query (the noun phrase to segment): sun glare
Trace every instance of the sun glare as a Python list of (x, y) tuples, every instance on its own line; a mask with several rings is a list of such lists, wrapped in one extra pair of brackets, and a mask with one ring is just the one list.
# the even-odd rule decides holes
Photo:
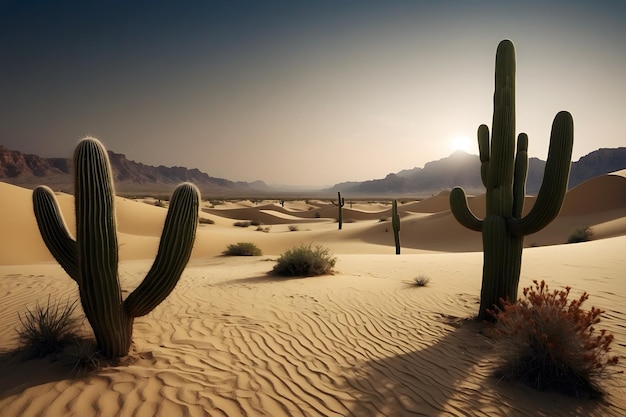
[(473, 148), (474, 144), (470, 138), (466, 136), (455, 136), (450, 141), (450, 148), (454, 151), (460, 150), (464, 151), (468, 153), (475, 151)]

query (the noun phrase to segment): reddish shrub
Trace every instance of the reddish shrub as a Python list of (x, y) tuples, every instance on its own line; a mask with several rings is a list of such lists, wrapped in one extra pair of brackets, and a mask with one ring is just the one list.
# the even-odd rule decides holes
[(608, 375), (607, 367), (618, 363), (618, 358), (609, 354), (614, 336), (604, 330), (596, 331), (595, 325), (599, 323), (603, 310), (593, 307), (589, 310), (583, 310), (582, 305), (590, 296), (585, 292), (577, 299), (569, 301), (570, 287), (560, 290), (549, 291), (548, 286), (543, 280), (540, 284), (535, 280), (534, 285), (523, 289), (523, 297), (515, 304), (501, 300), (503, 307), (490, 311), (496, 320), (492, 330), (496, 344), (499, 348), (504, 360), (504, 365), (499, 372), (501, 376), (523, 381), (540, 390), (552, 390), (575, 396), (598, 396), (603, 394), (597, 383), (598, 379)]

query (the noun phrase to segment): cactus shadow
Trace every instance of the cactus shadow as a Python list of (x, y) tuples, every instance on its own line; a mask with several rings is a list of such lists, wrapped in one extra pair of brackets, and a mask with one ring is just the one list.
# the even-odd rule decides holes
[(18, 395), (31, 388), (38, 386), (70, 379), (78, 378), (76, 371), (72, 369), (72, 366), (46, 358), (41, 358), (25, 359), (21, 351), (13, 350), (0, 352), (0, 401), (15, 395)]
[[(357, 400), (351, 410), (351, 415), (383, 415), (392, 416), (419, 415), (438, 416), (449, 415), (452, 407), (457, 408), (459, 397), (471, 396), (472, 402), (476, 400), (476, 395), (482, 396), (480, 387), (476, 390), (468, 390), (463, 384), (474, 373), (485, 356), (489, 345), (483, 335), (479, 334), (481, 324), (474, 320), (464, 320), (459, 322), (441, 339), (432, 345), (400, 355), (369, 361), (358, 368), (357, 375), (347, 380), (348, 390), (356, 393)], [(505, 412), (497, 415), (507, 415)]]

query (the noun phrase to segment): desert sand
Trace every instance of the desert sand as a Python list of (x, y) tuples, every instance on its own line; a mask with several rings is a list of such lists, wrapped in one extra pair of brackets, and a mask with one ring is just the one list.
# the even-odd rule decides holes
[[(201, 216), (215, 224), (200, 224), (192, 258), (174, 292), (149, 315), (135, 319), (133, 352), (128, 363), (81, 374), (67, 366), (47, 359), (23, 361), (16, 357), (18, 314), (50, 299), (73, 302), (77, 297), (77, 287), (47, 251), (39, 235), (32, 210), (31, 191), (0, 182), (0, 416), (168, 416), (626, 416), (626, 374), (626, 330), (626, 171), (591, 179), (568, 192), (561, 215), (546, 229), (526, 238), (520, 288), (543, 279), (554, 289), (570, 285), (574, 295), (589, 291), (588, 309), (593, 305), (606, 311), (599, 326), (615, 334), (612, 352), (621, 358), (613, 377), (602, 382), (607, 394), (601, 401), (571, 398), (555, 393), (539, 393), (520, 384), (497, 379), (493, 374), (498, 362), (497, 350), (473, 319), (478, 309), (482, 267), (481, 236), (460, 226), (449, 212), (447, 192), (419, 202), (400, 204), (402, 254), (396, 257), (390, 221), (389, 203), (346, 202), (343, 230), (337, 230), (337, 208), (328, 201), (286, 201), (283, 208), (278, 201), (203, 203)], [(117, 210), (120, 251), (120, 276), (125, 295), (141, 281), (154, 258), (166, 210), (151, 200), (117, 199)], [(267, 275), (280, 253), (301, 243), (323, 244), (338, 258), (335, 275), (290, 279)], [(223, 257), (221, 252), (235, 242), (254, 242), (265, 254), (259, 257)], [(595, 231), (592, 242), (564, 244), (572, 228), (586, 224)], [(67, 224), (73, 227), (73, 196), (58, 194)], [(233, 226), (234, 221), (260, 221), (267, 232)], [(484, 214), (484, 196), (475, 196), (469, 201), (476, 214)], [(411, 285), (420, 274), (432, 279), (427, 287)]]

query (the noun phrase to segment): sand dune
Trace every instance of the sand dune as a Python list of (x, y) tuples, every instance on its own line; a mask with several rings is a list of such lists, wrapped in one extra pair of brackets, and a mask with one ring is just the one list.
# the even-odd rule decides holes
[[(481, 234), (460, 227), (448, 209), (446, 192), (417, 203), (400, 204), (402, 256), (395, 256), (390, 221), (381, 221), (389, 216), (390, 206), (383, 203), (345, 203), (343, 231), (336, 230), (337, 207), (322, 201), (294, 202), (228, 202), (204, 205), (202, 216), (216, 221), (199, 227), (193, 258), (173, 293), (149, 315), (135, 320), (133, 362), (77, 377), (61, 363), (38, 360), (21, 362), (10, 353), (17, 345), (18, 313), (48, 300), (76, 300), (77, 288), (50, 256), (40, 238), (32, 211), (31, 191), (0, 183), (0, 292), (4, 294), (0, 309), (0, 416), (8, 416), (406, 416), (571, 416), (626, 416), (626, 375), (618, 374), (604, 382), (608, 395), (603, 402), (577, 400), (550, 393), (542, 393), (492, 377), (498, 354), (471, 317), (477, 312), (482, 265)], [(575, 293), (590, 291), (590, 304), (607, 310), (600, 325), (615, 334), (614, 352), (623, 359), (617, 370), (626, 369), (626, 323), (623, 246), (626, 242), (626, 178), (608, 174), (571, 189), (560, 217), (543, 231), (527, 238), (527, 245), (551, 245), (528, 248), (524, 253), (521, 282), (526, 287), (534, 279), (544, 279), (554, 288), (570, 285)], [(154, 258), (166, 209), (155, 206), (154, 201), (117, 199), (122, 285), (126, 294), (140, 282)], [(299, 243), (319, 243), (331, 248), (338, 258), (335, 275), (303, 279), (278, 279), (267, 275), (277, 255)], [(229, 243), (252, 240), (267, 254), (259, 258), (233, 258), (219, 256)], [(596, 241), (562, 246), (571, 227), (584, 223), (593, 227)], [(68, 223), (73, 228), (72, 196), (60, 194), (59, 198)], [(236, 220), (260, 220), (269, 232), (233, 226)], [(414, 277), (424, 274), (432, 279), (428, 288), (411, 286)], [(477, 215), (484, 211), (484, 195), (469, 199)]]

